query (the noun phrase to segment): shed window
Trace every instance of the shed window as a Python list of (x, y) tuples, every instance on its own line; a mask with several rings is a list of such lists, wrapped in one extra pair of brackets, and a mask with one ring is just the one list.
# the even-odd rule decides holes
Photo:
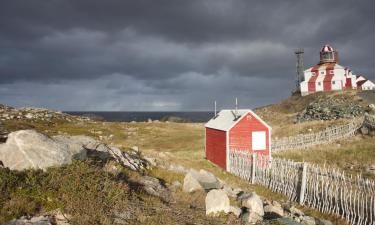
[(264, 131), (255, 131), (257, 132), (252, 132), (252, 150), (266, 150), (266, 132)]

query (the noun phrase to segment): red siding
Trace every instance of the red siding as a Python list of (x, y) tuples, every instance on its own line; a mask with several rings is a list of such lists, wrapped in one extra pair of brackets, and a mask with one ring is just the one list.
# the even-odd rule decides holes
[(351, 78), (346, 78), (346, 82), (345, 87), (348, 88), (352, 88), (352, 83)]
[(315, 66), (311, 69), (312, 74), (313, 73), (315, 73), (315, 75), (312, 75), (309, 80), (308, 83), (308, 92), (315, 92), (316, 90), (316, 79), (318, 78), (319, 74), (319, 69), (320, 65), (317, 65)]
[(206, 158), (217, 165), (223, 168), (224, 169), (226, 169), (226, 132), (224, 131), (208, 128), (206, 128)]
[(331, 71), (335, 71), (333, 70), (333, 66), (330, 65), (326, 67), (326, 73), (325, 77), (323, 81), (323, 91), (331, 91), (332, 89), (332, 79), (334, 75), (333, 72), (331, 75)]
[(262, 151), (255, 151), (255, 153), (269, 155), (270, 144), (269, 129), (253, 115), (249, 112), (246, 116), (242, 117), (242, 118), (229, 132), (229, 148), (235, 150), (244, 150), (252, 152), (252, 131), (266, 131), (266, 150)]

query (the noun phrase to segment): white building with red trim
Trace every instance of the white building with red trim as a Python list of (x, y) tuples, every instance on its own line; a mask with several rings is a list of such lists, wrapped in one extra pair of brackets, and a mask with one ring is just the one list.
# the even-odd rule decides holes
[(338, 64), (338, 53), (335, 49), (328, 45), (324, 45), (320, 52), (320, 62), (316, 65), (304, 71), (303, 81), (300, 83), (301, 95), (306, 95), (317, 92), (332, 91), (342, 90), (347, 89), (357, 89), (357, 81), (356, 77), (351, 70)]

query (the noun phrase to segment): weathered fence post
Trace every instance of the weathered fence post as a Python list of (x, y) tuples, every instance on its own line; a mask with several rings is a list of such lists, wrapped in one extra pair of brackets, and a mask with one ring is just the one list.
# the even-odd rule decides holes
[(303, 163), (301, 182), (300, 195), (299, 200), (299, 204), (303, 205), (305, 194), (306, 189), (307, 175), (307, 163)]
[(251, 179), (251, 184), (255, 184), (255, 172), (256, 164), (255, 166), (256, 160), (256, 155), (254, 154), (252, 154), (252, 164)]

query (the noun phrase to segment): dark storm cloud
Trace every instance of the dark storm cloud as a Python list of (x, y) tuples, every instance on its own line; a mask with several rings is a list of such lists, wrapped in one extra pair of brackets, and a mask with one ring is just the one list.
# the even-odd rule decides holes
[[(137, 106), (139, 110), (154, 109), (206, 109), (209, 101), (221, 98), (224, 105), (229, 105), (235, 96), (241, 97), (245, 105), (254, 106), (275, 101), (290, 94), (293, 84), (295, 57), (292, 50), (298, 47), (305, 47), (305, 68), (317, 62), (319, 48), (327, 42), (339, 50), (342, 64), (351, 67), (354, 71), (375, 79), (373, 58), (375, 34), (374, 2), (370, 0), (358, 2), (346, 1), (268, 1), (254, 2), (242, 0), (147, 0), (128, 1), (116, 0), (55, 0), (45, 1), (12, 0), (0, 2), (0, 101), (15, 105), (36, 105), (66, 109), (129, 109)], [(97, 104), (87, 103), (96, 98)], [(65, 102), (66, 97), (73, 102)]]

